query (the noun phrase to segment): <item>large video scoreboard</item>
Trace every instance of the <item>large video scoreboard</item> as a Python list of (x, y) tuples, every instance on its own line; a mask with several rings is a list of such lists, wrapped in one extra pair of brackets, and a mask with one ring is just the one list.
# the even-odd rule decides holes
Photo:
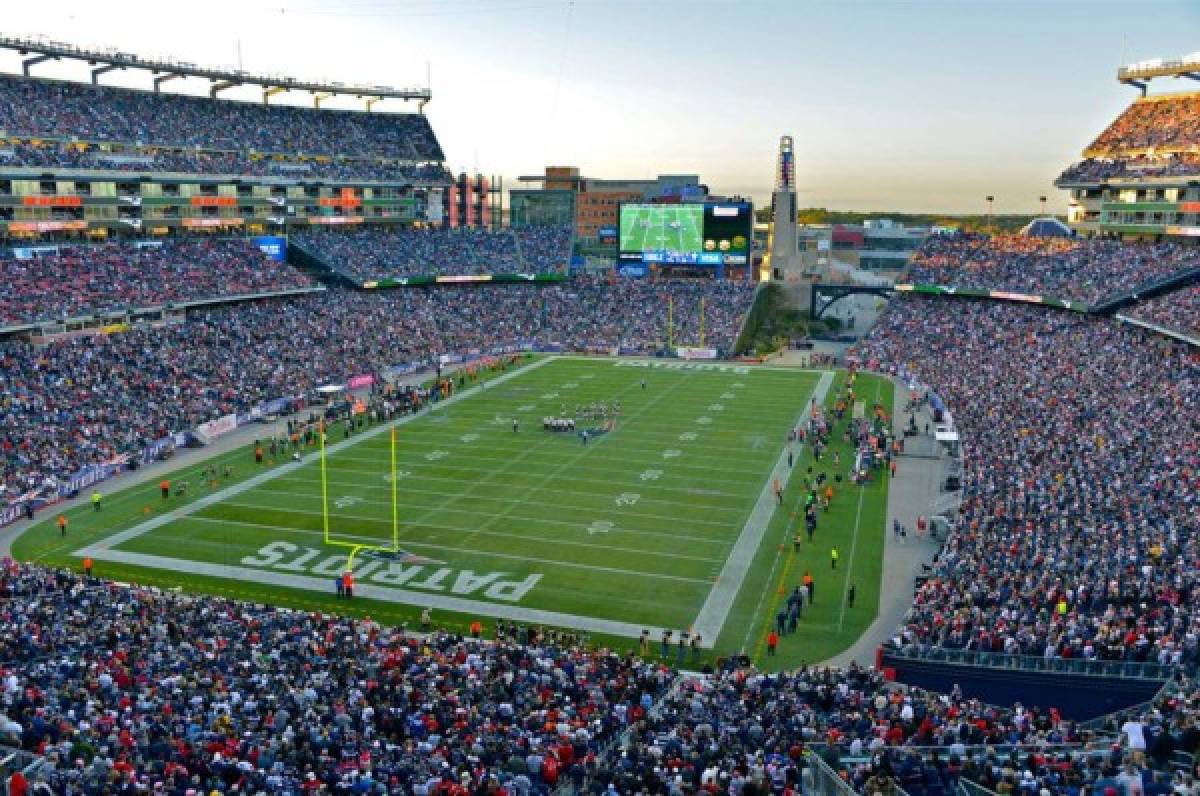
[(736, 266), (741, 268), (749, 263), (752, 240), (753, 219), (752, 206), (749, 202), (709, 202), (701, 204), (622, 204), (619, 216), (619, 266), (644, 265)]

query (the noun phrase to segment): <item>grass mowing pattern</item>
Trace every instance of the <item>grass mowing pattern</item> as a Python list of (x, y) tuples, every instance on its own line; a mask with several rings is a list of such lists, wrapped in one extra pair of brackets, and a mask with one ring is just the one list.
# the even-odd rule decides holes
[[(820, 374), (761, 369), (740, 373), (619, 367), (613, 361), (560, 359), (402, 426), (399, 437), (401, 548), (441, 563), (429, 564), (404, 587), (446, 591), (468, 570), (478, 579), (499, 572), (506, 581), (541, 576), (517, 605), (662, 627), (685, 628), (695, 616), (742, 527), (784, 442), (787, 428), (804, 407)], [(315, 463), (120, 544), (117, 549), (179, 558), (178, 572), (98, 561), (99, 574), (303, 607), (364, 612), (387, 622), (413, 618), (419, 608), (375, 601), (334, 602), (331, 595), (188, 574), (188, 561), (235, 565), (274, 541), (318, 551), (305, 565), (309, 571), (343, 552), (322, 546), (319, 477)], [(329, 456), (331, 527), (334, 537), (388, 543), (392, 534), (387, 433)], [(69, 538), (62, 544), (51, 520), (28, 532), (15, 547), (19, 557), (77, 566), (73, 552), (87, 542), (143, 520), (142, 504), (160, 511), (155, 483), (107, 497), (105, 512), (74, 511)], [(778, 512), (718, 645), (718, 651), (734, 651), (761, 617), (762, 596), (787, 512)], [(615, 399), (623, 406), (615, 431), (584, 446), (576, 436), (543, 432), (540, 418), (582, 404)], [(870, 620), (878, 594), (878, 551), (883, 518), (876, 516), (875, 583), (859, 582), (859, 611), (843, 619), (841, 631), (821, 631), (831, 645), (847, 646)], [(864, 536), (854, 562), (855, 578), (866, 577), (872, 557)], [(250, 452), (230, 453), (238, 478), (256, 473)], [(817, 535), (840, 533), (840, 519), (832, 512)], [(470, 619), (434, 612), (441, 623), (457, 627)], [(810, 619), (820, 622), (821, 593)], [(512, 432), (511, 418), (520, 418), (520, 432)], [(330, 443), (343, 438), (334, 426)], [(489, 599), (477, 588), (471, 599)], [(869, 522), (865, 508), (859, 533)], [(847, 566), (849, 542), (841, 546)]]

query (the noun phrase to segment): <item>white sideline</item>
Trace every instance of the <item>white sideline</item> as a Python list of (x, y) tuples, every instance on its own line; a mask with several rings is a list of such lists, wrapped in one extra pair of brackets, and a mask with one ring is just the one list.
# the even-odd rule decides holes
[[(538, 609), (532, 609), (504, 603), (495, 603), (381, 586), (360, 581), (355, 584), (355, 595), (370, 599), (425, 607), (490, 618), (499, 618), (533, 624), (542, 624), (636, 639), (646, 625), (620, 622)], [(116, 550), (105, 550), (104, 560), (151, 568), (179, 571), (181, 563), (186, 563), (188, 573), (317, 592), (331, 592), (330, 579), (288, 574), (267, 570), (190, 561), (185, 562), (167, 557)]]
[[(792, 469), (787, 464), (787, 446), (785, 445), (772, 471), (768, 476), (753, 510), (745, 524), (693, 625), (694, 631), (701, 634), (704, 647), (714, 643), (722, 630), (736, 598), (742, 587), (775, 510), (776, 499), (772, 489), (773, 480), (778, 479), (782, 487), (786, 488)], [(833, 372), (825, 372), (811, 394), (811, 399), (819, 405), (823, 404), (833, 379)], [(796, 422), (800, 422), (808, 413), (809, 404), (806, 400)]]
[[(235, 496), (301, 468), (307, 464), (318, 460), (321, 452), (315, 451), (304, 456), (300, 459), (264, 472), (247, 480), (202, 497), (185, 506), (143, 522), (127, 530), (108, 536), (77, 552), (76, 555), (111, 559), (112, 548), (162, 526)], [(483, 389), (482, 384), (460, 392), (422, 412), (405, 416), (395, 421), (366, 430), (350, 438), (326, 446), (325, 450), (327, 455), (352, 447), (386, 432), (392, 428), (406, 424), (423, 417), (437, 407), (449, 405), (470, 396)], [(499, 384), (541, 367), (556, 358), (547, 357), (491, 380), (490, 384)], [(177, 569), (176, 565), (166, 568)]]

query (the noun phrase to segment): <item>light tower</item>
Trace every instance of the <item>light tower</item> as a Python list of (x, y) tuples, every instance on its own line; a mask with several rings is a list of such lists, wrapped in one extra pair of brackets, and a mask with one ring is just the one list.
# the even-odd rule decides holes
[(768, 243), (768, 255), (764, 261), (764, 273), (760, 274), (761, 279), (780, 279), (786, 281), (795, 281), (803, 269), (798, 251), (797, 208), (794, 167), (793, 140), (791, 136), (783, 136), (780, 140), (777, 160), (775, 186), (772, 198), (773, 217)]

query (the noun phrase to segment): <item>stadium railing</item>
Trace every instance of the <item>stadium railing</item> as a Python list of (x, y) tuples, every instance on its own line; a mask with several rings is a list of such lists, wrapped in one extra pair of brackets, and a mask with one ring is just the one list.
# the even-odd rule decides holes
[(857, 792), (853, 786), (845, 780), (816, 751), (809, 751), (806, 758), (812, 774), (813, 793), (819, 796), (857, 796)]
[(989, 668), (1049, 673), (1065, 673), (1141, 679), (1160, 681), (1174, 677), (1178, 667), (1160, 663), (1119, 660), (1078, 659), (1024, 655), (938, 647), (924, 647), (920, 648), (888, 646), (884, 648), (886, 657), (900, 661), (948, 663)]
[(997, 796), (996, 792), (968, 779), (960, 778), (958, 782), (957, 792), (958, 796)]
[(9, 785), (9, 778), (16, 772), (21, 770), (27, 781), (31, 781), (40, 767), (44, 764), (44, 758), (18, 748), (0, 745), (0, 796), (10, 796)]

